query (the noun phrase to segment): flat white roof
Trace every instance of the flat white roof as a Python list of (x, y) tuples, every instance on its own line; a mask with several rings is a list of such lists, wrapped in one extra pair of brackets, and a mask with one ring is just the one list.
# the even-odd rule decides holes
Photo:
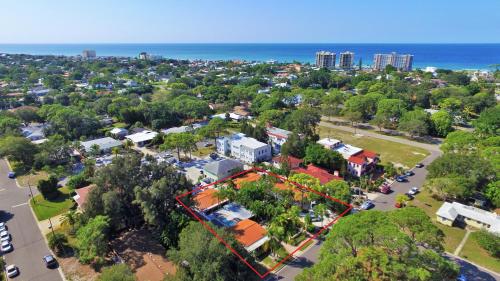
[(246, 137), (242, 137), (241, 139), (236, 140), (232, 142), (232, 145), (240, 145), (245, 146), (249, 148), (256, 149), (264, 147), (268, 145), (253, 138)]
[(342, 144), (342, 145), (336, 147), (332, 150), (339, 152), (345, 159), (347, 159), (351, 156), (360, 152), (364, 150), (363, 149), (346, 144)]
[(268, 241), (271, 239), (267, 236), (264, 236), (264, 237), (260, 239), (251, 245), (244, 248), (249, 252), (251, 252), (255, 250), (260, 247)]
[(341, 143), (341, 141), (336, 139), (329, 138), (325, 138), (318, 141), (317, 142), (317, 143), (322, 145), (325, 146), (332, 148), (337, 145)]
[(121, 146), (122, 144), (121, 142), (110, 137), (103, 137), (105, 138), (101, 138), (87, 141), (81, 142), (81, 144), (86, 152), (90, 151), (93, 145), (98, 145), (101, 150), (107, 150), (111, 148)]
[(145, 130), (144, 131), (126, 136), (126, 138), (131, 140), (132, 142), (137, 143), (141, 142), (148, 141), (152, 140), (158, 133), (153, 131)]

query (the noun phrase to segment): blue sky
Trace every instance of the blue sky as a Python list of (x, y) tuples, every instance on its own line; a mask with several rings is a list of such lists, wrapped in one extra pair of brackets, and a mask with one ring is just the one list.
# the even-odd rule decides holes
[(222, 43), (226, 42), (283, 43), (289, 42), (308, 43), (364, 43), (440, 43), (500, 43), (500, 0), (494, 0), (84, 0), (1, 0), (0, 33), (0, 43), (173, 43), (177, 42), (194, 43)]

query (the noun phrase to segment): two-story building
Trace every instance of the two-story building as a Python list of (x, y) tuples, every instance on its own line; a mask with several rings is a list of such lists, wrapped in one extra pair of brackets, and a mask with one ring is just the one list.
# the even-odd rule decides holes
[(268, 127), (266, 130), (268, 137), (270, 143), (275, 154), (278, 154), (281, 150), (282, 145), (286, 142), (288, 138), (292, 133), (292, 132), (282, 129), (274, 127)]
[(245, 134), (239, 133), (231, 136), (224, 137), (218, 138), (216, 144), (218, 153), (220, 154), (229, 155), (246, 163), (254, 163), (259, 162), (266, 161), (270, 160), (272, 156), (271, 147), (270, 145), (259, 141), (253, 138), (246, 137)]
[(317, 143), (323, 145), (325, 148), (333, 150), (341, 154), (347, 162), (347, 170), (352, 176), (360, 177), (373, 171), (376, 165), (379, 161), (379, 156), (377, 153), (353, 146), (348, 144), (344, 144), (342, 141), (335, 139), (325, 138), (318, 141)]

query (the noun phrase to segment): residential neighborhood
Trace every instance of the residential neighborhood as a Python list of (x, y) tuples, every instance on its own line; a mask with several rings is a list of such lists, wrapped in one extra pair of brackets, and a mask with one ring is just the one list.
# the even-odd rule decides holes
[(372, 65), (354, 60), (356, 53), (336, 46), (341, 60), (338, 68), (336, 52), (318, 49), (308, 53), (311, 61), (173, 59), (140, 49), (134, 56), (108, 56), (87, 47), (70, 56), (3, 53), (0, 43), (0, 239), (5, 280), (137, 280), (141, 281), (246, 280), (500, 280), (500, 195), (498, 183), (499, 69), (484, 72), (414, 67), (419, 57), (399, 52), (374, 51)]

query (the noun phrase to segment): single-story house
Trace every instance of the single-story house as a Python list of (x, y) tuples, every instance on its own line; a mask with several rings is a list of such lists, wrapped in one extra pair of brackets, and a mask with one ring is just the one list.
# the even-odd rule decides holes
[(438, 210), (436, 213), (437, 217), (437, 221), (441, 223), (446, 225), (451, 226), (458, 224), (463, 224), (477, 228), (481, 228), (486, 230), (490, 232), (500, 234), (500, 216), (495, 213), (486, 211), (475, 207), (464, 205), (460, 203), (456, 202), (450, 203), (445, 201), (442, 206)]
[(234, 174), (235, 172), (242, 171), (244, 167), (242, 163), (236, 160), (230, 159), (224, 159), (219, 161), (215, 161), (207, 164), (203, 167), (204, 174), (209, 178), (215, 181), (228, 177)]
[(32, 123), (27, 126), (20, 127), (22, 135), (31, 141), (35, 141), (45, 139), (45, 130), (50, 126), (47, 124), (43, 123)]
[(140, 147), (144, 146), (145, 145), (155, 138), (158, 134), (158, 133), (153, 131), (147, 130), (143, 130), (143, 131), (129, 135), (125, 137), (130, 140), (136, 145)]
[(343, 178), (339, 176), (338, 172), (335, 172), (335, 174), (331, 174), (326, 170), (316, 166), (312, 164), (310, 164), (305, 168), (300, 167), (292, 170), (293, 172), (307, 174), (318, 179), (319, 180), (321, 184), (325, 184), (333, 180), (343, 180)]
[(82, 209), (86, 201), (87, 197), (89, 193), (95, 186), (96, 185), (90, 185), (88, 186), (76, 189), (75, 190), (76, 195), (74, 196), (73, 197), (73, 198), (77, 204), (78, 208), (81, 209)]
[(123, 128), (113, 128), (110, 132), (111, 135), (116, 138), (122, 140), (120, 139), (124, 139), (128, 134), (129, 133), (127, 129)]
[(237, 223), (231, 228), (237, 241), (243, 245), (245, 249), (249, 252), (253, 252), (265, 245), (270, 239), (267, 235), (267, 231), (261, 225), (254, 221), (249, 219), (245, 219)]
[(121, 142), (110, 137), (103, 137), (105, 138), (101, 138), (88, 141), (81, 142), (81, 145), (84, 152), (88, 153), (93, 149), (91, 148), (97, 145), (99, 148), (100, 153), (110, 153), (113, 148), (122, 146)]
[(226, 202), (227, 202), (227, 199), (221, 199), (217, 197), (217, 190), (213, 188), (208, 188), (198, 193), (193, 196), (193, 201), (194, 199), (196, 209), (201, 212), (206, 212), (211, 210), (217, 207)]

